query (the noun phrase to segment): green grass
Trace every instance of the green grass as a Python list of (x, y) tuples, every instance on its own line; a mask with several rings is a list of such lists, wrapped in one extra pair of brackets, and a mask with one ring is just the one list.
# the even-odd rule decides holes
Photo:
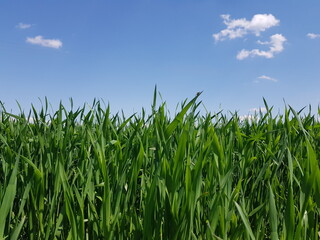
[(97, 100), (90, 109), (67, 110), (62, 104), (55, 113), (49, 114), (47, 100), (41, 110), (31, 109), (30, 114), (15, 115), (2, 111), (0, 121), (0, 239), (217, 239), (319, 239), (320, 174), (319, 167), (320, 137), (320, 124), (315, 115), (298, 113), (287, 106), (283, 115), (272, 116), (272, 109), (266, 105), (267, 113), (257, 113), (255, 120), (240, 120), (237, 114), (227, 117), (223, 113), (200, 115), (198, 111), (199, 106), (198, 95), (190, 101), (183, 101), (180, 113), (170, 119), (164, 104), (156, 105), (156, 89), (150, 116), (143, 110), (140, 114), (126, 118), (119, 115), (111, 115), (109, 106), (104, 108)]

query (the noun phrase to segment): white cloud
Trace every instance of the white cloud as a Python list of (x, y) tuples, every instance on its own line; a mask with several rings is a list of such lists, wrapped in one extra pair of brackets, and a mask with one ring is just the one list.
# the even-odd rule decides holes
[(243, 49), (237, 54), (237, 59), (241, 60), (246, 58), (249, 57), (250, 53), (250, 51)]
[(53, 48), (58, 49), (62, 47), (63, 43), (58, 39), (45, 39), (41, 36), (40, 35), (33, 38), (28, 37), (26, 40), (26, 42), (33, 44), (38, 45), (45, 47)]
[(248, 114), (250, 115), (240, 115), (239, 118), (240, 121), (243, 122), (247, 120), (249, 121), (249, 122), (257, 119), (254, 115)]
[(270, 41), (268, 42), (264, 42), (258, 41), (258, 44), (263, 45), (268, 45), (270, 46), (268, 51), (265, 51), (257, 49), (249, 50), (243, 49), (237, 54), (237, 58), (238, 60), (242, 60), (248, 57), (252, 57), (259, 56), (267, 58), (273, 58), (274, 56), (274, 54), (282, 52), (284, 49), (283, 44), (284, 46), (284, 42), (286, 42), (286, 38), (281, 34), (275, 34), (270, 37)]
[(265, 31), (269, 28), (279, 25), (280, 20), (276, 19), (272, 14), (255, 14), (249, 22), (246, 18), (234, 19), (230, 19), (230, 15), (221, 15), (223, 22), (227, 27), (218, 33), (212, 35), (216, 41), (222, 41), (228, 39), (232, 39), (244, 36), (251, 33), (257, 36), (259, 36), (261, 32)]
[(21, 22), (17, 25), (16, 26), (17, 28), (22, 29), (26, 29), (31, 28), (32, 25), (31, 24), (21, 23)]
[(267, 109), (265, 107), (261, 107), (259, 108), (252, 108), (248, 111), (253, 112), (263, 112), (261, 113), (267, 112)]
[(308, 37), (311, 39), (313, 39), (320, 38), (320, 34), (312, 33), (308, 33), (307, 36)]
[(258, 77), (258, 79), (262, 79), (270, 81), (277, 82), (278, 80), (274, 78), (264, 75), (262, 75)]
[(250, 122), (257, 121), (261, 118), (256, 114), (259, 113), (266, 113), (267, 111), (268, 110), (264, 107), (260, 107), (258, 108), (252, 108), (250, 109), (248, 114), (244, 115), (241, 115), (239, 116), (239, 120), (242, 122), (248, 121)]

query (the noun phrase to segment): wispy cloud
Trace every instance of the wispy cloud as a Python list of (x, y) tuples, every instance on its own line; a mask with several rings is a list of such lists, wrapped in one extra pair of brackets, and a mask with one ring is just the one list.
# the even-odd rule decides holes
[(21, 23), (20, 21), (20, 23), (16, 25), (16, 28), (22, 29), (26, 29), (31, 28), (32, 25), (31, 24)]
[(276, 19), (272, 14), (257, 14), (253, 16), (251, 20), (247, 20), (246, 18), (234, 19), (230, 19), (230, 15), (226, 14), (221, 16), (223, 22), (227, 27), (219, 32), (220, 33), (213, 34), (213, 38), (217, 41), (222, 41), (228, 39), (233, 39), (241, 37), (251, 33), (257, 36), (262, 32), (272, 27), (279, 25), (280, 20)]
[(254, 49), (250, 50), (242, 49), (236, 56), (238, 60), (242, 60), (249, 57), (253, 57), (258, 56), (268, 58), (273, 58), (274, 56), (274, 54), (282, 52), (284, 49), (283, 44), (284, 46), (284, 42), (286, 42), (286, 38), (281, 34), (275, 34), (270, 37), (270, 41), (266, 42), (264, 42), (258, 41), (258, 44), (263, 45), (268, 45), (270, 46), (268, 51), (258, 50), (260, 49)]
[(320, 34), (312, 33), (308, 33), (307, 36), (308, 37), (311, 39), (313, 39), (320, 38)]
[(262, 75), (257, 78), (260, 79), (274, 82), (278, 82), (278, 80), (274, 78), (264, 75)]
[(40, 35), (33, 38), (29, 37), (26, 40), (27, 43), (30, 43), (35, 45), (39, 45), (45, 47), (53, 48), (58, 49), (62, 47), (63, 43), (58, 39), (48, 39), (42, 38), (44, 37)]

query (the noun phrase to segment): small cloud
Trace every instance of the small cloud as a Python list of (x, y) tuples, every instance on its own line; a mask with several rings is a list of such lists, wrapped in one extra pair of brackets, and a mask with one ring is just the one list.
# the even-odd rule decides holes
[(248, 114), (244, 115), (240, 115), (239, 118), (240, 122), (243, 122), (247, 121), (251, 122), (259, 120), (261, 118), (256, 114), (262, 112), (263, 113), (267, 112), (267, 109), (265, 107), (261, 107), (259, 108), (252, 108), (250, 109)]
[(270, 37), (270, 41), (268, 42), (264, 42), (258, 41), (257, 43), (261, 45), (268, 45), (270, 46), (268, 51), (265, 51), (257, 49), (249, 50), (243, 49), (237, 54), (237, 58), (238, 60), (242, 60), (246, 58), (251, 57), (259, 56), (267, 58), (273, 58), (274, 56), (274, 54), (282, 52), (284, 49), (283, 44), (287, 41), (285, 37), (281, 34), (275, 34)]
[(53, 48), (58, 49), (62, 47), (63, 43), (58, 39), (45, 39), (41, 36), (40, 35), (33, 38), (28, 37), (26, 40), (27, 43), (29, 43), (42, 46), (45, 47)]
[(277, 82), (278, 80), (274, 78), (264, 75), (260, 76), (259, 75), (258, 79), (262, 79), (274, 82)]
[(260, 36), (260, 33), (272, 27), (279, 25), (280, 20), (276, 19), (272, 14), (257, 14), (253, 16), (251, 20), (247, 20), (246, 18), (235, 19), (231, 19), (229, 14), (221, 15), (223, 22), (227, 27), (218, 33), (212, 35), (216, 42), (221, 41), (228, 39), (232, 39), (239, 38), (251, 33), (257, 36)]
[(31, 28), (32, 25), (30, 24), (22, 23), (20, 22), (17, 26), (16, 24), (16, 28), (22, 29), (26, 29)]
[[(247, 50), (243, 49), (237, 54), (236, 58), (239, 60), (242, 60), (250, 56), (251, 52)], [(255, 50), (257, 50), (256, 48)]]
[(256, 120), (256, 117), (253, 115), (249, 114), (247, 115), (243, 115), (239, 116), (240, 123), (241, 122), (247, 121), (246, 120), (250, 122), (251, 121)]
[(312, 33), (308, 33), (307, 36), (308, 37), (311, 39), (313, 39), (320, 38), (320, 34)]
[(255, 113), (256, 112), (263, 112), (261, 113), (267, 112), (267, 109), (265, 107), (262, 107), (258, 108), (252, 108), (248, 111)]

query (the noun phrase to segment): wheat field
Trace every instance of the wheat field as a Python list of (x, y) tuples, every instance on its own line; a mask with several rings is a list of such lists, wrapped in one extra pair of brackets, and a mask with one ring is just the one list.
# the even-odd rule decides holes
[(0, 120), (0, 239), (193, 239), (319, 239), (320, 174), (319, 169), (320, 137), (320, 124), (317, 116), (296, 111), (289, 106), (285, 106), (283, 115), (272, 116), (272, 108), (265, 103), (267, 112), (257, 112), (254, 118), (243, 120), (235, 113), (228, 117), (223, 112), (200, 114), (198, 110), (200, 103), (198, 94), (191, 100), (182, 102), (180, 111), (171, 118), (167, 112), (165, 103), (158, 103), (156, 90), (149, 115), (144, 111), (126, 118), (119, 114), (111, 115), (109, 106), (103, 107), (100, 101), (95, 101), (90, 108), (84, 107), (69, 111), (61, 104), (55, 112), (49, 113), (47, 99), (40, 111), (32, 107), (29, 113), (12, 114), (3, 109)]

